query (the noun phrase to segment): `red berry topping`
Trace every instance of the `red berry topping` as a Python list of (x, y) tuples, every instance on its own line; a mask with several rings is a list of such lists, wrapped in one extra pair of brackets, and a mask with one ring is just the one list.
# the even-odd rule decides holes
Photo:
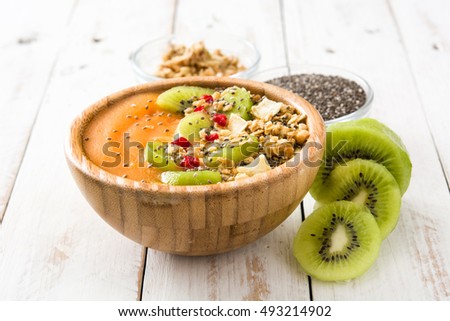
[(207, 135), (205, 138), (207, 141), (212, 142), (218, 139), (219, 137), (218, 133), (212, 133), (214, 134)]
[(195, 108), (194, 111), (195, 112), (201, 112), (205, 110), (204, 106), (199, 106)]
[(190, 169), (195, 168), (200, 166), (200, 162), (198, 158), (191, 156), (184, 156), (183, 160), (180, 162), (180, 166), (186, 168)]
[(212, 104), (214, 100), (212, 96), (210, 95), (204, 95), (200, 98), (206, 101), (207, 103)]
[(172, 144), (175, 145), (185, 148), (187, 148), (191, 146), (191, 144), (187, 139), (183, 137), (179, 137), (179, 138), (173, 141)]
[(213, 121), (218, 124), (218, 125), (223, 127), (226, 126), (227, 122), (227, 116), (224, 114), (215, 114), (213, 117)]

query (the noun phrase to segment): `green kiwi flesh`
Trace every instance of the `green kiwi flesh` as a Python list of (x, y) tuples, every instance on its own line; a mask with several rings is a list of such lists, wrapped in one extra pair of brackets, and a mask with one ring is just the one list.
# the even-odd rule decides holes
[(193, 99), (198, 98), (206, 94), (211, 95), (214, 91), (214, 90), (207, 88), (192, 86), (177, 86), (172, 88), (165, 91), (158, 96), (156, 103), (160, 108), (173, 113), (180, 112), (189, 107), (192, 106)]
[(259, 151), (259, 142), (255, 136), (249, 135), (246, 141), (241, 144), (236, 144), (228, 142), (225, 146), (210, 154), (205, 156), (204, 160), (205, 164), (209, 167), (214, 168), (218, 167), (221, 163), (220, 158), (224, 158), (234, 163), (237, 167), (245, 158), (255, 156)]
[(184, 186), (189, 185), (200, 185), (215, 184), (223, 181), (219, 172), (213, 171), (204, 170), (202, 171), (189, 171), (185, 172), (177, 171), (166, 171), (161, 174), (161, 181), (166, 184), (173, 185), (180, 185)]
[(398, 184), (402, 195), (403, 195), (409, 185), (411, 174), (412, 165), (408, 154), (400, 138), (391, 130), (381, 123), (373, 119), (361, 119), (330, 125), (327, 129), (327, 136), (326, 147), (323, 161), (310, 192), (313, 197), (317, 198), (330, 174), (337, 165), (342, 164), (349, 160), (359, 158), (373, 160), (383, 165), (391, 172)]
[(401, 194), (397, 182), (390, 172), (383, 166), (371, 160), (356, 159), (348, 162), (346, 165), (338, 166), (331, 172), (323, 187), (322, 191), (316, 195), (319, 202), (324, 203), (328, 203), (341, 200), (351, 201), (366, 206), (374, 217), (380, 229), (382, 239), (386, 238), (389, 234), (396, 227), (399, 218), (401, 202)]
[(213, 126), (213, 122), (210, 117), (206, 112), (194, 112), (187, 115), (181, 119), (178, 125), (176, 132), (178, 135), (187, 139), (192, 143), (200, 139), (200, 131), (205, 128), (209, 128)]
[(252, 117), (250, 113), (251, 108), (253, 105), (250, 92), (244, 88), (240, 88), (235, 86), (228, 88), (222, 93), (222, 98), (228, 103), (233, 105), (232, 109), (225, 113), (228, 117), (232, 113), (238, 114), (241, 117), (246, 120), (250, 120)]
[(183, 168), (177, 165), (173, 158), (168, 156), (167, 151), (168, 143), (164, 143), (160, 141), (152, 141), (148, 142), (144, 151), (144, 157), (146, 162), (150, 163), (153, 167), (158, 168), (164, 171), (170, 171), (183, 170)]
[(301, 225), (297, 234), (294, 239), (293, 251), (296, 258), (306, 273), (317, 279), (325, 281), (344, 281), (356, 278), (366, 272), (375, 261), (378, 255), (381, 243), (380, 231), (374, 218), (366, 207), (347, 201), (340, 201), (327, 204), (314, 211)]

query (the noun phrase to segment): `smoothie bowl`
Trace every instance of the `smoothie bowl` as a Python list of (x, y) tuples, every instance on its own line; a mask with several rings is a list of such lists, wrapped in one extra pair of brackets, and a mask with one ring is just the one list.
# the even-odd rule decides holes
[(91, 106), (73, 121), (66, 145), (66, 157), (73, 175), (82, 193), (94, 209), (108, 224), (127, 237), (147, 247), (166, 252), (183, 255), (206, 255), (224, 252), (246, 245), (271, 231), (287, 218), (298, 205), (310, 188), (320, 165), (325, 137), (324, 123), (317, 111), (304, 99), (278, 87), (253, 81), (211, 77), (194, 77), (160, 81), (129, 88), (104, 98)]

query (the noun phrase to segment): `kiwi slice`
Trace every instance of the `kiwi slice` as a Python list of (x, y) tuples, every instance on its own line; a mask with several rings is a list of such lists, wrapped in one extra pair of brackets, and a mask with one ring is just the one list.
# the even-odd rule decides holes
[(170, 112), (180, 112), (185, 109), (191, 106), (193, 101), (198, 98), (206, 94), (211, 95), (214, 91), (214, 90), (207, 88), (192, 86), (177, 86), (165, 91), (159, 95), (156, 101), (157, 105), (162, 109), (166, 110)]
[(168, 155), (167, 151), (168, 143), (164, 143), (160, 141), (152, 141), (147, 143), (144, 153), (145, 161), (149, 163), (154, 167), (158, 168), (165, 171), (169, 171), (182, 170), (183, 168), (177, 165), (173, 158)]
[(406, 191), (410, 181), (412, 165), (408, 154), (400, 138), (389, 128), (376, 120), (366, 119), (355, 120), (331, 125), (327, 128), (327, 138), (325, 154), (321, 168), (320, 168), (310, 192), (313, 197), (317, 198), (330, 174), (337, 165), (345, 164), (346, 161), (357, 158), (373, 160), (383, 165), (391, 172), (398, 184), (402, 195)]
[(250, 120), (252, 117), (250, 113), (251, 108), (253, 105), (250, 92), (243, 88), (238, 87), (236, 86), (226, 88), (222, 94), (222, 98), (227, 102), (233, 105), (232, 109), (226, 113), (228, 117), (231, 113), (236, 113), (241, 117), (246, 120)]
[(376, 261), (381, 243), (380, 231), (374, 218), (366, 207), (347, 201), (340, 201), (328, 204), (316, 210), (302, 223), (294, 240), (293, 251), (296, 258), (306, 273), (320, 280), (327, 281), (343, 281), (353, 279), (363, 274)]
[(173, 185), (200, 185), (213, 184), (218, 183), (222, 181), (221, 174), (215, 171), (203, 170), (205, 171), (190, 171), (186, 172), (176, 171), (166, 171), (161, 174), (161, 181), (166, 184)]
[(224, 158), (228, 160), (233, 162), (235, 166), (238, 166), (245, 158), (255, 156), (259, 151), (259, 144), (258, 139), (251, 134), (243, 144), (227, 142), (223, 147), (212, 153), (208, 155), (205, 155), (204, 161), (206, 166), (214, 168), (220, 166), (220, 158)]
[(350, 161), (345, 165), (336, 167), (329, 176), (321, 192), (317, 195), (319, 203), (327, 203), (342, 200), (348, 200), (366, 206), (377, 221), (383, 239), (387, 237), (397, 224), (400, 212), (401, 200), (401, 194), (397, 182), (390, 172), (382, 165), (370, 160), (355, 159)]
[(207, 128), (213, 126), (213, 122), (210, 117), (206, 112), (195, 112), (185, 116), (185, 117), (181, 119), (179, 123), (176, 131), (180, 136), (185, 138), (189, 140), (190, 142), (194, 142), (200, 138), (199, 134), (202, 129)]

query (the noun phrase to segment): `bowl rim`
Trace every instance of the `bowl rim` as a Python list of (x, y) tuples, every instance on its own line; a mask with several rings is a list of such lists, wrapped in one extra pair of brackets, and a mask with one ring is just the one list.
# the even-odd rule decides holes
[[(304, 169), (305, 161), (302, 156), (304, 150), (309, 142), (313, 151), (308, 151), (308, 161), (321, 161), (325, 145), (325, 125), (322, 118), (316, 109), (307, 101), (295, 94), (279, 87), (251, 80), (222, 77), (185, 77), (153, 82), (130, 87), (111, 94), (99, 100), (88, 107), (71, 122), (64, 149), (67, 161), (77, 169), (92, 180), (101, 182), (106, 186), (119, 186), (124, 189), (130, 189), (142, 192), (156, 192), (168, 195), (188, 193), (194, 195), (219, 192), (224, 193), (241, 189), (251, 189), (255, 184), (263, 182), (268, 185), (286, 178)], [(106, 171), (91, 161), (84, 153), (82, 136), (86, 127), (95, 117), (101, 111), (112, 106), (118, 101), (139, 93), (160, 91), (183, 84), (211, 87), (209, 88), (227, 87), (235, 85), (253, 90), (259, 87), (259, 91), (271, 98), (290, 103), (295, 103), (294, 107), (299, 108), (307, 114), (307, 122), (310, 135), (304, 147), (291, 160), (298, 156), (295, 166), (286, 166), (287, 162), (266, 172), (240, 180), (206, 185), (175, 186), (154, 182), (143, 182), (121, 177)]]
[[(153, 74), (149, 74), (142, 69), (137, 62), (137, 55), (147, 46), (153, 43), (166, 40), (169, 41), (176, 38), (182, 36), (176, 33), (172, 33), (172, 34), (151, 39), (145, 42), (132, 52), (129, 56), (130, 63), (134, 72), (139, 76), (137, 77), (144, 79), (148, 81), (153, 81), (166, 80), (166, 78), (162, 78), (157, 76)], [(249, 47), (252, 51), (254, 55), (254, 59), (250, 67), (249, 65), (246, 69), (238, 72), (227, 77), (235, 78), (239, 78), (245, 76), (250, 76), (257, 70), (259, 63), (261, 59), (261, 55), (258, 49), (254, 43), (246, 39), (240, 37), (236, 35), (222, 32), (204, 32), (203, 35), (224, 35), (228, 37), (233, 38), (238, 41)]]
[[(304, 69), (306, 70), (311, 69), (312, 74), (316, 68), (318, 73), (324, 74), (325, 71), (335, 72), (341, 74), (351, 76), (355, 82), (362, 87), (366, 94), (366, 101), (362, 106), (353, 112), (340, 117), (324, 121), (325, 125), (329, 125), (340, 122), (352, 119), (364, 117), (371, 109), (374, 97), (374, 90), (367, 80), (358, 74), (348, 69), (324, 64), (309, 64), (306, 63), (302, 64), (290, 64), (282, 65), (261, 70), (252, 75), (251, 79), (256, 80), (257, 76), (265, 73), (278, 71), (283, 69), (287, 70), (288, 74), (291, 74), (291, 70), (300, 70)], [(280, 75), (275, 78), (281, 77)]]

